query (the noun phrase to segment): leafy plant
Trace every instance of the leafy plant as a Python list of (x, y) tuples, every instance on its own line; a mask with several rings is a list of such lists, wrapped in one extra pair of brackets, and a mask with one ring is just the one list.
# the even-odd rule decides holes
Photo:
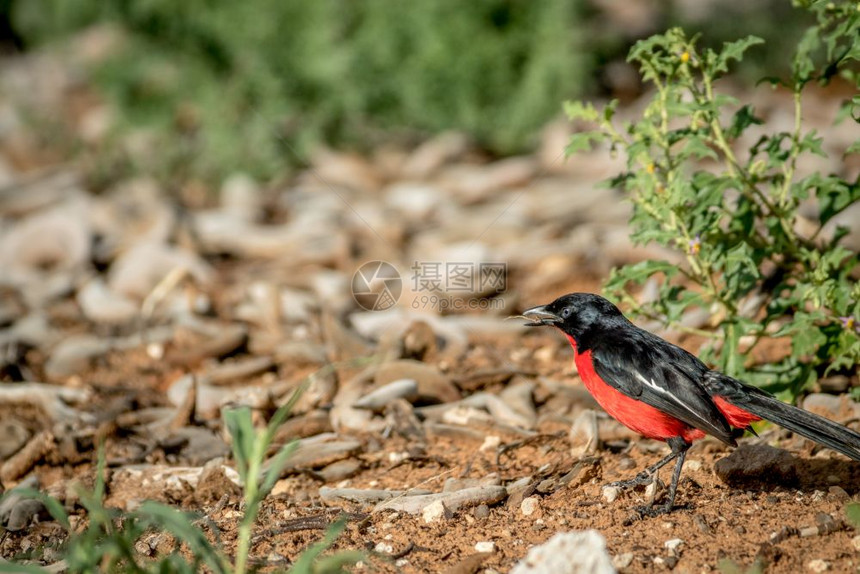
[[(156, 573), (193, 573), (201, 571), (203, 566), (217, 574), (243, 574), (247, 573), (252, 531), (262, 503), (271, 490), (298, 443), (293, 441), (283, 446), (267, 462), (266, 458), (278, 427), (286, 420), (295, 404), (312, 380), (312, 375), (301, 384), (288, 401), (275, 412), (265, 429), (256, 430), (248, 407), (224, 410), (224, 424), (232, 438), (232, 447), (238, 472), (243, 482), (244, 513), (240, 522), (237, 548), (234, 564), (222, 550), (211, 543), (198, 523), (200, 518), (155, 501), (145, 501), (137, 511), (124, 513), (105, 506), (104, 449), (100, 448), (96, 481), (92, 492), (80, 492), (81, 503), (87, 512), (87, 526), (82, 532), (73, 530), (68, 513), (59, 501), (36, 490), (11, 491), (40, 500), (49, 512), (67, 531), (69, 536), (63, 554), (68, 572), (86, 574), (99, 572)], [(320, 555), (330, 548), (346, 526), (346, 521), (341, 519), (330, 525), (322, 539), (300, 555), (289, 572), (293, 574), (337, 574), (366, 556), (362, 551), (343, 551), (327, 556)], [(190, 560), (177, 553), (153, 559), (140, 556), (135, 546), (144, 534), (155, 530), (165, 531), (187, 547)], [(34, 566), (0, 561), (0, 572), (34, 573), (45, 574), (47, 570)], [(331, 364), (323, 369), (333, 369)]]
[[(715, 84), (746, 51), (762, 42), (755, 36), (724, 44), (722, 50), (698, 49), (697, 39), (676, 28), (636, 43), (629, 56), (656, 92), (639, 119), (619, 125), (615, 119), (616, 101), (599, 110), (590, 104), (567, 103), (569, 117), (597, 124), (595, 129), (574, 134), (567, 152), (574, 153), (604, 142), (627, 156), (627, 170), (609, 183), (625, 190), (633, 204), (632, 237), (637, 243), (656, 243), (677, 252), (681, 262), (647, 261), (614, 270), (605, 286), (609, 295), (629, 306), (632, 313), (707, 338), (703, 358), (729, 374), (793, 397), (820, 375), (836, 371), (853, 372), (860, 359), (860, 285), (855, 281), (859, 256), (839, 244), (847, 230), (838, 227), (828, 236), (828, 223), (860, 198), (860, 185), (833, 174), (797, 175), (798, 159), (805, 154), (824, 155), (821, 136), (803, 129), (801, 93), (810, 82), (826, 83), (837, 76), (860, 87), (856, 64), (860, 56), (860, 15), (854, 2), (798, 1), (818, 19), (799, 41), (789, 82), (770, 81), (793, 92), (795, 122), (791, 131), (769, 131), (753, 107), (719, 92)], [(769, 337), (791, 337), (791, 354), (756, 366), (747, 359), (751, 350)], [(813, 231), (798, 230), (799, 206), (812, 200), (819, 210)], [(681, 318), (696, 307), (711, 312), (710, 329), (684, 327)], [(659, 280), (658, 297), (642, 304), (634, 298), (632, 288), (654, 277)], [(860, 96), (845, 104), (843, 115), (860, 122)], [(758, 134), (746, 150), (738, 149), (753, 126)], [(860, 139), (844, 153), (860, 152)]]
[[(154, 141), (152, 158), (137, 153), (138, 169), (167, 175), (218, 178), (239, 169), (261, 177), (280, 175), (285, 166), (305, 159), (316, 143), (363, 145), (378, 140), (382, 130), (395, 130), (408, 136), (447, 129), (465, 130), (494, 152), (507, 153), (523, 149), (540, 127), (557, 113), (557, 101), (581, 94), (591, 63), (578, 48), (582, 0), (553, 0), (536, 4), (501, 0), (473, 3), (445, 0), (403, 3), (396, 0), (287, 2), (276, 0), (174, 2), (170, 0), (10, 0), (13, 28), (30, 44), (53, 41), (90, 25), (109, 23), (124, 31), (126, 40), (94, 72), (96, 80), (120, 110), (118, 132), (145, 127)], [(103, 159), (109, 150), (97, 150)]]
[[(80, 533), (72, 527), (67, 511), (57, 500), (38, 491), (23, 489), (18, 494), (35, 498), (41, 501), (52, 516), (69, 534), (63, 553), (68, 572), (77, 573), (117, 572), (140, 573), (152, 572), (175, 573), (197, 573), (204, 564), (214, 573), (230, 573), (229, 561), (209, 541), (201, 528), (195, 524), (195, 516), (153, 501), (145, 501), (137, 511), (124, 513), (104, 505), (105, 487), (105, 463), (104, 450), (100, 448), (95, 484), (92, 491), (80, 490), (80, 501), (87, 513), (87, 525)], [(154, 560), (141, 557), (135, 548), (135, 543), (146, 533), (154, 529), (166, 531), (186, 545), (191, 556), (190, 561), (176, 553)], [(0, 562), (0, 572), (24, 572), (45, 574), (47, 570), (35, 566)]]

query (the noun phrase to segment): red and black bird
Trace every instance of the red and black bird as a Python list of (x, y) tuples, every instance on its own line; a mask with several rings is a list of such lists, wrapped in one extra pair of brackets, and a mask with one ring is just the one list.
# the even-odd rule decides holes
[(604, 410), (624, 425), (646, 437), (666, 441), (672, 450), (670, 454), (632, 479), (613, 484), (626, 487), (649, 483), (656, 471), (677, 458), (665, 505), (640, 510), (640, 514), (655, 515), (671, 511), (686, 453), (692, 442), (709, 434), (732, 446), (736, 446), (736, 429), (749, 429), (751, 422), (766, 419), (839, 452), (855, 460), (860, 460), (860, 433), (822, 417), (784, 403), (763, 391), (709, 368), (694, 355), (631, 323), (611, 302), (595, 294), (573, 293), (561, 297), (549, 304), (528, 309), (522, 314), (531, 320), (530, 326), (554, 326), (566, 335), (574, 349), (575, 362), (584, 385)]

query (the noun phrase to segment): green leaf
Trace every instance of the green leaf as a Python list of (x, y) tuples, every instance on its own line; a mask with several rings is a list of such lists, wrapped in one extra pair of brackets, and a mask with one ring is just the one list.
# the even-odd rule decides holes
[(741, 136), (744, 131), (751, 125), (761, 125), (764, 121), (755, 115), (753, 106), (749, 104), (743, 106), (735, 112), (730, 125), (726, 133), (729, 139), (734, 140)]
[(652, 260), (648, 260), (625, 266), (619, 269), (613, 270), (612, 274), (615, 278), (615, 281), (624, 283), (631, 282), (641, 284), (655, 274), (662, 273), (668, 278), (674, 276), (678, 271), (678, 265), (666, 261)]
[(606, 136), (602, 132), (596, 131), (587, 131), (572, 134), (568, 144), (565, 148), (565, 155), (570, 156), (577, 153), (590, 151), (595, 143), (599, 143), (605, 140)]
[(283, 446), (277, 454), (267, 463), (266, 473), (260, 489), (260, 494), (261, 498), (265, 497), (271, 490), (275, 483), (278, 479), (288, 460), (298, 447), (299, 442), (295, 440)]
[(42, 567), (34, 565), (28, 565), (11, 562), (0, 559), (0, 573), (21, 574), (49, 574), (48, 570)]
[(853, 502), (846, 505), (844, 510), (846, 517), (848, 521), (856, 530), (860, 530), (860, 503)]
[(155, 527), (162, 528), (173, 535), (187, 545), (194, 556), (201, 559), (215, 572), (219, 574), (227, 574), (229, 570), (225, 563), (223, 558), (211, 544), (206, 537), (204, 532), (193, 523), (191, 515), (184, 513), (166, 505), (152, 501), (145, 501), (134, 514), (145, 522)]
[(314, 565), (320, 554), (329, 548), (345, 529), (347, 522), (346, 518), (340, 518), (329, 526), (322, 540), (314, 544), (302, 553), (289, 571), (292, 574), (314, 574)]
[(238, 471), (243, 482), (247, 481), (247, 473), (250, 460), (254, 452), (254, 443), (256, 435), (251, 416), (251, 410), (247, 407), (225, 409), (222, 413), (225, 425), (232, 439), (232, 448)]
[(722, 51), (719, 54), (713, 68), (713, 72), (728, 72), (728, 65), (731, 60), (741, 61), (746, 51), (750, 48), (756, 45), (763, 44), (764, 40), (758, 37), (751, 35), (747, 37), (739, 40), (724, 43)]
[(573, 101), (566, 101), (563, 107), (565, 113), (570, 120), (584, 120), (590, 122), (596, 122), (601, 115), (591, 102)]

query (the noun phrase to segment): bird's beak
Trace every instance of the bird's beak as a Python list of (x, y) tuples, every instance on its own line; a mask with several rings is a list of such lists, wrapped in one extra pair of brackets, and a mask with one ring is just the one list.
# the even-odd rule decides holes
[(546, 306), (537, 306), (524, 311), (522, 316), (529, 319), (532, 322), (526, 323), (526, 326), (554, 326), (563, 322), (562, 318), (546, 309)]

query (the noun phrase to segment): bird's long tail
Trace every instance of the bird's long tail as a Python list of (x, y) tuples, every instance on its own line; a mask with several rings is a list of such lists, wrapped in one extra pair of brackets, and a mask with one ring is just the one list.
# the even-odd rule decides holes
[(713, 394), (721, 397), (731, 404), (764, 419), (774, 422), (787, 429), (844, 454), (852, 459), (860, 461), (860, 433), (823, 417), (782, 402), (761, 390), (747, 385), (720, 373), (710, 372), (707, 385)]

